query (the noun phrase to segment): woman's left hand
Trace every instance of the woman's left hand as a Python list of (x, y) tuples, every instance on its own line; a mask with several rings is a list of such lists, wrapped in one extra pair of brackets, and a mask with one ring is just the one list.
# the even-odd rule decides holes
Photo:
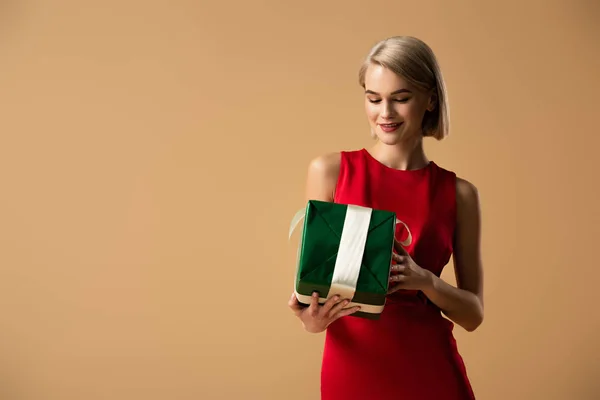
[(433, 283), (433, 274), (429, 271), (417, 265), (409, 254), (396, 239), (394, 247), (399, 254), (393, 253), (392, 258), (397, 264), (392, 264), (390, 278), (389, 280), (390, 284), (388, 295), (402, 289), (409, 290), (422, 290), (430, 287)]

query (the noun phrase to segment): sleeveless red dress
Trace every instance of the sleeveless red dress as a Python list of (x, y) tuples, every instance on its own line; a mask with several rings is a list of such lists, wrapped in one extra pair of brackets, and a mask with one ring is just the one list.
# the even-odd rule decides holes
[[(438, 308), (420, 291), (400, 290), (388, 296), (384, 310), (379, 320), (369, 320), (352, 316), (343, 317), (331, 324), (326, 331), (321, 373), (321, 400), (469, 400), (475, 398), (452, 332), (454, 324), (443, 316)], [(392, 169), (379, 162), (365, 149), (341, 152), (341, 167), (334, 199), (336, 203), (359, 205), (392, 211), (409, 227), (413, 237), (412, 244), (405, 248), (417, 264), (439, 276), (451, 257), (456, 216), (455, 188), (457, 175), (438, 166), (433, 162), (420, 170), (406, 171)], [(402, 224), (398, 224), (397, 239), (406, 239)]]

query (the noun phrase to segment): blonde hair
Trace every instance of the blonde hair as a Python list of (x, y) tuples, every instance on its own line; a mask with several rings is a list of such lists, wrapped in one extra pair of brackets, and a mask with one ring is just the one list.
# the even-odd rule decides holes
[(423, 135), (433, 137), (440, 141), (449, 134), (449, 113), (448, 98), (445, 83), (436, 56), (428, 45), (419, 39), (408, 36), (395, 36), (383, 40), (375, 44), (370, 51), (359, 70), (359, 84), (365, 89), (365, 74), (370, 64), (377, 64), (388, 69), (401, 76), (416, 86), (426, 91), (433, 90), (437, 98), (436, 107), (432, 112), (426, 111), (422, 125)]

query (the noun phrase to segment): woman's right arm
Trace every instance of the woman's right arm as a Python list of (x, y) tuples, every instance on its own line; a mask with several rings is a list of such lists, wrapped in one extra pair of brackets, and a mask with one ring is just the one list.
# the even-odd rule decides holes
[[(359, 307), (345, 308), (350, 299), (341, 299), (336, 296), (329, 299), (322, 305), (318, 304), (319, 295), (314, 293), (311, 299), (311, 304), (307, 307), (301, 305), (293, 292), (288, 304), (294, 313), (301, 321), (305, 330), (312, 333), (318, 333), (323, 331), (334, 321), (343, 316), (349, 315), (359, 310)], [(341, 157), (340, 153), (331, 153), (313, 159), (309, 164), (306, 183), (306, 196), (307, 200), (317, 200), (333, 202), (337, 182), (339, 174)]]
[(313, 159), (309, 164), (307, 173), (306, 186), (306, 200), (317, 200), (333, 202), (335, 191), (340, 169), (341, 156), (340, 153), (330, 153)]

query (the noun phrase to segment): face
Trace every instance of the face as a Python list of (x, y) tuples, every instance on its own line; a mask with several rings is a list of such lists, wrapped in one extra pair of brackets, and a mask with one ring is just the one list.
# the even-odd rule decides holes
[(394, 144), (422, 136), (422, 122), (425, 112), (435, 110), (435, 98), (428, 93), (409, 83), (404, 79), (385, 67), (373, 64), (367, 69), (365, 77), (365, 109), (372, 130), (383, 143)]

